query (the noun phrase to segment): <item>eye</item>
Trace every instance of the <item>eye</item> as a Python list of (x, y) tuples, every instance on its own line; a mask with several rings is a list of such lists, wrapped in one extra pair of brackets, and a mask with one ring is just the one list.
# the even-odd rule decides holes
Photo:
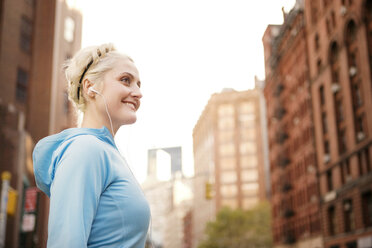
[(140, 89), (141, 87), (141, 82), (139, 80), (137, 84)]
[(130, 83), (130, 79), (128, 77), (124, 77), (119, 80), (124, 83), (129, 85)]

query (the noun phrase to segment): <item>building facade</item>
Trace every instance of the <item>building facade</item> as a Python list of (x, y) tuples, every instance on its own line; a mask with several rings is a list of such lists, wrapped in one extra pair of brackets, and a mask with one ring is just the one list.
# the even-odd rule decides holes
[[(63, 76), (62, 65), (67, 54), (72, 54), (80, 48), (82, 18), (79, 12), (68, 7), (64, 1), (60, 0), (51, 1), (15, 0), (1, 0), (0, 5), (0, 102), (2, 111), (0, 136), (4, 145), (1, 150), (0, 165), (0, 172), (7, 170), (12, 172), (11, 187), (17, 190), (18, 196), (16, 215), (8, 217), (5, 247), (29, 247), (35, 245), (42, 247), (46, 247), (47, 233), (48, 201), (47, 197), (40, 193), (37, 204), (37, 209), (32, 210), (24, 207), (25, 195), (35, 184), (32, 172), (32, 162), (30, 163), (33, 146), (39, 139), (69, 126), (73, 123), (70, 112), (63, 110), (71, 107), (61, 104), (61, 92), (65, 92), (66, 84)], [(73, 38), (68, 40), (62, 34), (68, 30), (72, 23), (73, 27)], [(26, 226), (25, 216), (34, 218), (34, 224)], [(66, 22), (66, 18), (71, 20)]]
[(317, 170), (317, 166), (311, 101), (307, 44), (306, 36), (304, 6), (302, 1), (297, 1), (295, 7), (288, 13), (284, 13), (284, 25), (269, 25), (264, 34), (263, 39), (265, 58), (266, 85), (264, 90), (267, 107), (267, 113), (271, 185), (272, 225), (274, 247), (323, 247)]
[[(184, 177), (182, 173), (182, 164), (181, 147), (170, 147), (166, 148), (157, 148), (148, 150), (148, 172), (146, 180), (142, 185), (145, 194), (150, 206), (152, 215), (150, 229), (150, 235), (147, 242), (157, 248), (183, 248), (189, 246), (190, 234), (190, 217), (187, 217), (191, 208), (192, 196), (191, 183), (192, 179)], [(165, 177), (159, 171), (164, 172), (164, 169), (168, 170)]]
[(214, 218), (215, 214), (223, 207), (249, 209), (267, 198), (265, 164), (263, 156), (265, 148), (262, 138), (263, 131), (261, 123), (263, 116), (261, 116), (260, 87), (254, 89), (240, 92), (229, 89), (212, 96), (193, 130), (195, 175), (194, 184), (194, 200), (193, 225), (194, 237), (193, 248), (197, 246), (203, 238), (206, 223)]
[(330, 248), (343, 248), (372, 247), (372, 96), (372, 0), (308, 1), (305, 6), (306, 28), (308, 44), (309, 66), (309, 73), (311, 85), (312, 104), (314, 111), (314, 122), (318, 170), (320, 183), (320, 196), (322, 200), (321, 213), (325, 247)]

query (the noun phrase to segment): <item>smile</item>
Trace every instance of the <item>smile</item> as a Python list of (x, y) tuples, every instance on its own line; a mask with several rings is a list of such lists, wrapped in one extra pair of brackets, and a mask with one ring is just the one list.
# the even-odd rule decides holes
[(136, 105), (134, 103), (130, 102), (122, 102), (127, 105), (134, 110), (136, 110)]

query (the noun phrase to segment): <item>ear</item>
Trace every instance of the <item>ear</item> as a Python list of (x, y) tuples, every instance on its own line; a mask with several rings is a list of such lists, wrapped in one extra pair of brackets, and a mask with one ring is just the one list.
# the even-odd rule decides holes
[(94, 84), (93, 83), (88, 80), (90, 79), (85, 78), (82, 83), (83, 92), (84, 96), (91, 97), (89, 98), (94, 98), (95, 96), (95, 94), (93, 92), (89, 91), (89, 88), (94, 86)]

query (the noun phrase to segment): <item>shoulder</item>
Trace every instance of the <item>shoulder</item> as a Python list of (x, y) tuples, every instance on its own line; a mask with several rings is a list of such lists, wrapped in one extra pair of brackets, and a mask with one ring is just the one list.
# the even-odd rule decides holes
[(69, 154), (74, 153), (83, 153), (83, 154), (87, 153), (93, 155), (98, 155), (103, 153), (108, 150), (107, 149), (107, 144), (98, 138), (92, 135), (82, 135), (75, 137), (68, 141), (62, 146), (60, 148), (60, 152), (64, 154), (67, 153)]
[(65, 161), (70, 161), (81, 165), (86, 164), (91, 164), (92, 162), (95, 164), (100, 164), (104, 163), (107, 159), (108, 149), (108, 144), (104, 142), (98, 138), (92, 135), (80, 135), (75, 137), (68, 141), (60, 147), (58, 152), (59, 156), (58, 160), (58, 164)]

